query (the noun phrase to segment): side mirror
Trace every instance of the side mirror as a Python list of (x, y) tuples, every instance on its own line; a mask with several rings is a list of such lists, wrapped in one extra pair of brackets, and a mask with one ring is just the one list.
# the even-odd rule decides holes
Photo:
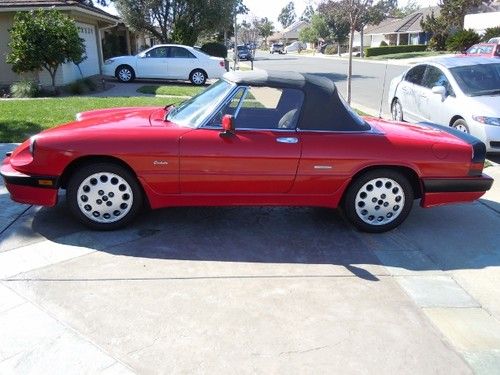
[(222, 124), (223, 132), (220, 133), (221, 136), (225, 136), (230, 135), (234, 132), (234, 129), (233, 116), (229, 115), (224, 115), (222, 119)]
[(432, 93), (435, 94), (441, 95), (442, 98), (445, 98), (446, 96), (446, 88), (443, 86), (433, 86), (431, 90)]

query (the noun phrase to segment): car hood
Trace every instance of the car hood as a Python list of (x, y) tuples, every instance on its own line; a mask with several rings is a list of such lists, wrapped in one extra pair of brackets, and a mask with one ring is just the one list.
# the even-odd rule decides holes
[(96, 110), (78, 113), (76, 117), (76, 121), (72, 122), (44, 131), (43, 134), (58, 132), (64, 132), (69, 131), (73, 132), (87, 130), (112, 130), (129, 128), (148, 127), (154, 125), (159, 125), (158, 119), (163, 121), (165, 113), (165, 109), (161, 107), (127, 107), (123, 108), (116, 108)]
[(486, 116), (500, 117), (500, 95), (484, 95), (478, 96), (470, 97), (471, 104), (470, 108), (473, 115)]

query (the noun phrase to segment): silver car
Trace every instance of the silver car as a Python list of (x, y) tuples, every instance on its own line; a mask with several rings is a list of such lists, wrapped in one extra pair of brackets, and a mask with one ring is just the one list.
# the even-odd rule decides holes
[(391, 81), (388, 99), (393, 119), (399, 121), (410, 121), (414, 122), (427, 121), (456, 128), (461, 131), (472, 134), (484, 142), (488, 152), (500, 152), (500, 59), (476, 57), (449, 57), (431, 60), (414, 66)]

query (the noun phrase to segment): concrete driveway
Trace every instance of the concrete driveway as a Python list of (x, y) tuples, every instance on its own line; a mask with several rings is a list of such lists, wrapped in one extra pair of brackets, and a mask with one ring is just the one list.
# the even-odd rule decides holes
[(487, 170), (496, 177), (494, 190), (477, 203), (424, 210), (416, 207), (405, 224), (395, 231), (380, 235), (363, 234), (353, 230), (336, 210), (309, 208), (171, 208), (143, 214), (135, 224), (124, 230), (108, 233), (86, 231), (67, 214), (64, 201), (50, 209), (12, 204), (4, 187), (0, 187), (0, 374), (161, 373), (220, 373), (467, 374), (498, 374), (500, 356), (500, 169), (496, 167)]

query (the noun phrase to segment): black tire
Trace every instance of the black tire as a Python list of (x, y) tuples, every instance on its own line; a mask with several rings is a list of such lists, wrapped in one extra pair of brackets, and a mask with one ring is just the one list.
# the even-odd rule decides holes
[(470, 134), (470, 130), (467, 123), (464, 119), (460, 118), (453, 122), (452, 127), (456, 129), (465, 133)]
[(403, 111), (402, 106), (398, 99), (394, 99), (394, 100), (391, 106), (391, 116), (393, 120), (401, 122), (404, 121), (403, 115)]
[(205, 84), (207, 79), (207, 75), (203, 70), (199, 69), (195, 69), (190, 73), (189, 78), (189, 79), (193, 85), (201, 86)]
[[(91, 229), (102, 230), (114, 230), (125, 226), (133, 220), (143, 206), (143, 195), (142, 190), (135, 176), (127, 169), (117, 164), (109, 163), (97, 163), (81, 166), (70, 178), (67, 188), (67, 203), (72, 214), (83, 224)], [(97, 180), (97, 183), (93, 185), (92, 179)], [(100, 216), (93, 216), (97, 212)]]
[[(379, 233), (388, 231), (398, 226), (406, 219), (413, 205), (414, 195), (412, 187), (406, 176), (394, 170), (388, 169), (378, 169), (369, 171), (361, 175), (352, 182), (344, 196), (343, 203), (343, 210), (348, 220), (358, 229), (365, 232)], [(371, 199), (377, 199), (374, 203)], [(383, 184), (379, 187), (379, 182)], [(369, 190), (371, 185), (373, 190)]]
[(116, 77), (120, 82), (127, 83), (131, 82), (135, 80), (135, 72), (132, 67), (131, 67), (127, 65), (121, 65), (116, 69), (115, 74)]

